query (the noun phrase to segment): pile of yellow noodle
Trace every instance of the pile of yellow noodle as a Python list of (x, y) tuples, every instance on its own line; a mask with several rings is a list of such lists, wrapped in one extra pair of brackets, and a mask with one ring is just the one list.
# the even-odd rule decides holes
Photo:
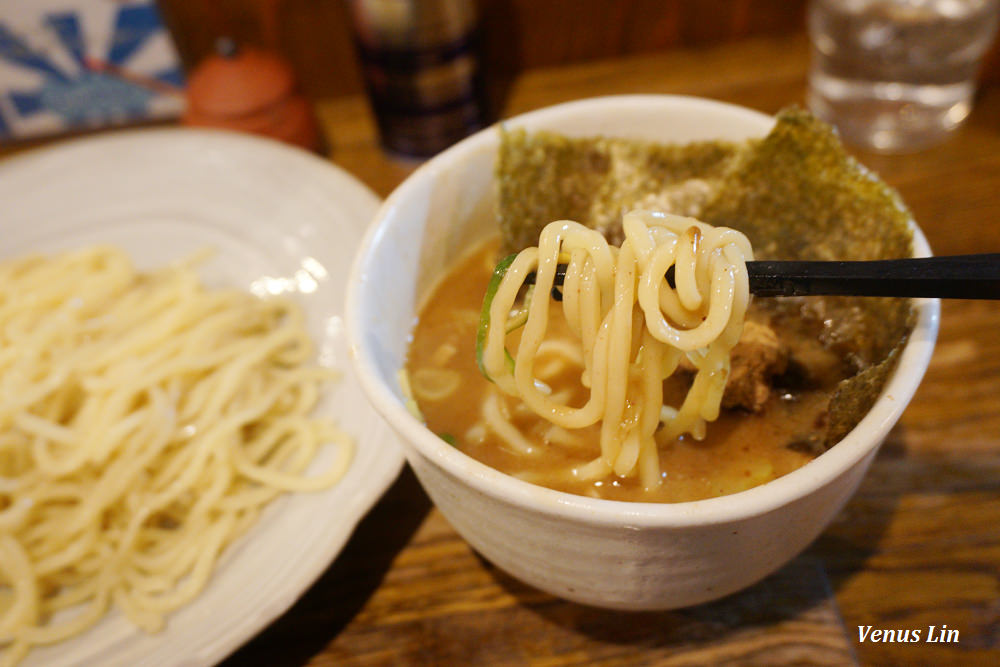
[[(519, 397), (533, 413), (568, 431), (601, 422), (600, 454), (588, 464), (571, 472), (578, 479), (595, 479), (609, 474), (638, 475), (645, 489), (655, 487), (661, 480), (655, 434), (660, 428), (667, 439), (687, 433), (696, 439), (704, 438), (707, 421), (716, 420), (730, 367), (729, 356), (740, 336), (749, 299), (746, 261), (753, 259), (750, 243), (742, 233), (723, 227), (713, 227), (688, 217), (638, 210), (624, 215), (622, 247), (610, 246), (600, 233), (570, 220), (549, 223), (540, 234), (539, 245), (521, 251), (506, 272), (491, 304), (489, 326), (483, 351), (483, 368), (502, 392)], [(567, 363), (582, 363), (580, 384), (589, 389), (589, 399), (579, 408), (562, 403), (534, 370), (535, 361), (546, 338), (556, 266), (567, 263), (562, 293), (562, 312), (579, 345), (549, 345), (553, 351), (563, 350)], [(675, 372), (684, 356), (697, 371), (681, 406), (663, 405), (663, 381)], [(483, 407), (483, 422), (515, 450), (529, 453), (514, 427), (488, 396)], [(513, 319), (524, 315), (514, 305), (529, 273), (537, 277), (525, 304), (526, 318), (512, 366), (506, 361), (505, 342)], [(676, 288), (669, 285), (664, 274), (674, 266)]]
[[(350, 440), (333, 425), (308, 416), (330, 371), (306, 365), (312, 350), (300, 310), (288, 301), (257, 298), (244, 292), (204, 290), (191, 266), (180, 264), (151, 274), (138, 274), (121, 250), (93, 248), (50, 257), (32, 256), (0, 264), (0, 663), (14, 663), (34, 645), (59, 641), (92, 626), (112, 605), (148, 632), (161, 628), (165, 615), (193, 598), (204, 586), (221, 551), (252, 524), (262, 507), (282, 491), (324, 489), (342, 476), (354, 451)], [(317, 477), (304, 473), (323, 444), (336, 443), (332, 463)]]

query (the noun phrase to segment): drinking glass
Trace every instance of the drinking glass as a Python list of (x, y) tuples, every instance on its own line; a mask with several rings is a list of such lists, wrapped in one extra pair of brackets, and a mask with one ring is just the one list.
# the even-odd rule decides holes
[(845, 141), (863, 148), (888, 153), (913, 151), (938, 143), (962, 123), (971, 110), (979, 64), (997, 32), (999, 0), (810, 0), (808, 18), (812, 52), (808, 104), (814, 114), (837, 127)]

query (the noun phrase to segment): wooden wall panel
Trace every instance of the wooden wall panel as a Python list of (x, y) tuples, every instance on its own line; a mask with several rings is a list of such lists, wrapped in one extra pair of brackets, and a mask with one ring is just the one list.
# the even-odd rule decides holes
[(211, 52), (217, 37), (228, 36), (243, 44), (277, 49), (290, 60), (299, 78), (303, 91), (313, 99), (356, 93), (363, 91), (362, 77), (357, 63), (347, 7), (343, 0), (157, 0), (165, 21), (170, 29), (184, 65), (189, 69)]
[[(527, 68), (575, 63), (629, 54), (659, 51), (679, 46), (700, 46), (761, 34), (780, 34), (802, 30), (805, 0), (480, 0), (484, 56), (487, 70), (503, 79)], [(357, 93), (364, 89), (354, 50), (346, 0), (158, 0), (185, 64), (190, 67), (210, 52), (217, 36), (227, 35), (247, 44), (275, 46), (293, 62), (305, 92), (315, 98)]]
[[(504, 83), (524, 69), (576, 63), (624, 55), (710, 45), (754, 36), (787, 34), (804, 31), (805, 0), (470, 0), (480, 4), (484, 63), (493, 89), (503, 91)], [(360, 93), (364, 88), (351, 34), (348, 0), (158, 0), (185, 64), (189, 68), (210, 52), (217, 36), (227, 35), (247, 44), (273, 46), (291, 60), (300, 78), (304, 92), (313, 99)], [(982, 77), (991, 82), (1000, 81), (1000, 42), (987, 56)]]

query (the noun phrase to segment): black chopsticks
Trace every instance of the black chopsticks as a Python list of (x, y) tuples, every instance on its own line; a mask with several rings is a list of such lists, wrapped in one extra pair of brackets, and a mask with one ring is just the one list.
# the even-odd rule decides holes
[[(1000, 253), (868, 261), (752, 261), (747, 263), (750, 292), (758, 297), (832, 295), (947, 298), (954, 299), (1000, 299)], [(555, 286), (561, 286), (565, 276), (565, 265), (559, 264), (555, 278)], [(673, 286), (673, 266), (666, 274), (669, 283)], [(561, 301), (561, 293), (553, 287), (553, 296)], [(534, 283), (533, 273), (525, 282)]]
[(971, 255), (868, 261), (753, 261), (747, 263), (751, 294), (758, 296), (807, 296), (830, 295), (949, 298), (954, 299), (1000, 299), (1000, 254)]

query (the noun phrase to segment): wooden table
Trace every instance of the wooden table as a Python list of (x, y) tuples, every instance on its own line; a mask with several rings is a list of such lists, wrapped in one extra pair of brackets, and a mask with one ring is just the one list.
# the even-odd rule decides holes
[[(564, 602), (518, 583), (476, 555), (433, 507), (407, 469), (368, 515), (336, 561), (290, 611), (230, 658), (226, 665), (656, 664), (661, 665), (752, 664), (916, 664), (939, 665), (1000, 664), (1000, 326), (1000, 302), (945, 302), (938, 346), (924, 382), (878, 456), (859, 492), (824, 534), (803, 555), (759, 585), (718, 602), (691, 609), (660, 613), (613, 613)], [(576, 98), (619, 93), (674, 93), (704, 96), (772, 112), (804, 99), (808, 55), (804, 38), (751, 41), (718, 48), (531, 72), (512, 82), (505, 116)], [(1000, 87), (982, 90), (970, 120), (943, 145), (910, 156), (858, 156), (900, 191), (938, 254), (1000, 251)], [(319, 113), (331, 143), (331, 158), (385, 196), (414, 168), (387, 158), (379, 149), (365, 98), (351, 96), (320, 104)], [(960, 632), (959, 643), (859, 643), (858, 625), (904, 629), (946, 625)]]

